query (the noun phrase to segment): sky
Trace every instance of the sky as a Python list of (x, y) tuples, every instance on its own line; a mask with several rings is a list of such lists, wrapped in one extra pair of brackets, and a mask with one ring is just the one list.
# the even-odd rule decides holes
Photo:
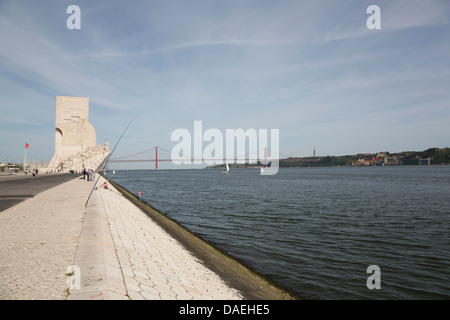
[[(89, 121), (95, 128), (98, 145), (107, 139), (112, 150), (129, 123), (135, 118), (117, 146), (113, 158), (130, 155), (157, 146), (171, 151), (177, 143), (170, 138), (174, 130), (184, 128), (193, 133), (194, 121), (202, 121), (203, 129), (216, 128), (225, 134), (226, 129), (279, 129), (280, 156), (311, 156), (315, 147), (318, 156), (381, 152), (421, 151), (431, 147), (450, 147), (450, 0), (371, 1), (331, 0), (238, 0), (50, 1), (0, 0), (0, 161), (23, 162), (26, 142), (28, 160), (51, 161), (55, 146), (55, 116), (57, 96), (89, 97)], [(65, 12), (70, 5), (80, 6), (80, 29), (69, 29), (66, 22), (72, 15)], [(380, 6), (380, 29), (369, 29), (366, 23), (372, 14), (366, 12), (370, 5)], [(141, 158), (155, 158), (151, 151)], [(170, 158), (161, 150), (160, 158)]]

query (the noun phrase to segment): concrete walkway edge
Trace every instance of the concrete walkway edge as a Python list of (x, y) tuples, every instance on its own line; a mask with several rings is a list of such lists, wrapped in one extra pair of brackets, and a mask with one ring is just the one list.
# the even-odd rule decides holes
[(120, 264), (116, 254), (114, 242), (112, 238), (106, 213), (99, 193), (94, 192), (92, 197), (87, 205), (79, 243), (75, 258), (74, 265), (79, 267), (80, 273), (80, 289), (75, 288), (69, 292), (68, 300), (117, 300), (128, 299), (127, 293)]

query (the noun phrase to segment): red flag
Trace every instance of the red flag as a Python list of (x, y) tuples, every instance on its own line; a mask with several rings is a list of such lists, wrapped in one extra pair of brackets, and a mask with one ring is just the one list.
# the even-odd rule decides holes
[(25, 149), (29, 147), (29, 144), (27, 142), (25, 145)]

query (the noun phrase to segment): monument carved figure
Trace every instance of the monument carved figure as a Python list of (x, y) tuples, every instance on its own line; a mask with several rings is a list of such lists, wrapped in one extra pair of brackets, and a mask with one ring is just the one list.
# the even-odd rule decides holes
[(83, 97), (71, 97), (57, 96), (56, 101), (55, 143), (55, 153), (48, 167), (49, 170), (60, 171), (67, 171), (71, 170), (80, 171), (84, 169), (98, 169), (102, 163), (110, 153), (108, 144), (106, 140), (104, 147), (96, 144), (96, 135), (94, 127), (89, 121), (89, 98)]

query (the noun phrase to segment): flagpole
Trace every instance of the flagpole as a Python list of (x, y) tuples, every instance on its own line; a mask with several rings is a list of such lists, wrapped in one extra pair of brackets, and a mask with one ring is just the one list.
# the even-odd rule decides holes
[(26, 172), (27, 158), (26, 160), (27, 148), (29, 147), (28, 143), (25, 143), (25, 149), (24, 164), (24, 173)]
[(25, 150), (24, 163), (24, 167), (23, 170), (25, 174), (26, 171), (26, 155), (27, 149), (25, 146)]

